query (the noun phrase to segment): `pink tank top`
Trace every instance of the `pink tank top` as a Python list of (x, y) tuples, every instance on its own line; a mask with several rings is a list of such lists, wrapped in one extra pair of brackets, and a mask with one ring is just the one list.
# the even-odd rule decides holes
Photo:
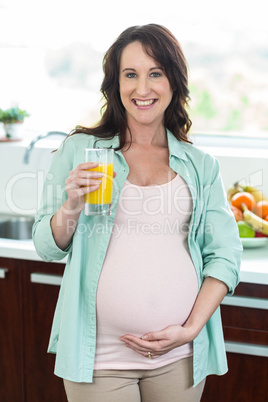
[(100, 277), (97, 292), (97, 339), (94, 369), (152, 369), (171, 363), (192, 354), (192, 343), (174, 349), (166, 354), (154, 359), (148, 359), (125, 346), (120, 337), (125, 334), (132, 334), (139, 337), (148, 332), (159, 331), (170, 325), (183, 324), (186, 320), (190, 313), (198, 293), (198, 284), (196, 272), (189, 253), (187, 240), (189, 223), (192, 210), (192, 200), (188, 186), (178, 174), (173, 180), (163, 185), (151, 186), (137, 186), (126, 181), (121, 194), (115, 219), (113, 231)]

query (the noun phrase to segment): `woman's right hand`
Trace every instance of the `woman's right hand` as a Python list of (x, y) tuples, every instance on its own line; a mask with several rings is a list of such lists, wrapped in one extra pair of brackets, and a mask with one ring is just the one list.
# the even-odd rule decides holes
[(68, 198), (65, 204), (65, 206), (72, 214), (76, 213), (80, 213), (84, 207), (84, 195), (91, 192), (95, 191), (99, 188), (101, 183), (101, 179), (104, 175), (103, 173), (96, 171), (87, 171), (91, 169), (98, 167), (98, 163), (92, 162), (85, 162), (78, 165), (75, 169), (70, 172), (69, 176), (65, 181)]
[[(53, 216), (50, 222), (54, 239), (58, 247), (63, 250), (67, 248), (76, 229), (76, 227), (80, 214), (84, 207), (84, 195), (99, 189), (101, 183), (101, 179), (105, 174), (97, 171), (88, 170), (98, 167), (98, 163), (88, 162), (84, 162), (79, 165), (73, 170), (70, 172), (69, 177), (65, 180), (66, 187), (65, 187), (68, 197), (57, 212)], [(117, 173), (113, 172), (113, 177), (115, 177)]]

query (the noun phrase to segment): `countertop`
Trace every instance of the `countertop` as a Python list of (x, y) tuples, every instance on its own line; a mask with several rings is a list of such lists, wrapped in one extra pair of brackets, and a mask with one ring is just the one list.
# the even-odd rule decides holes
[[(267, 245), (263, 247), (248, 249), (244, 249), (242, 257), (240, 276), (240, 282), (243, 282), (268, 285), (268, 241)], [(4, 239), (0, 239), (0, 257), (14, 258), (28, 260), (42, 261), (36, 252), (32, 240), (27, 240), (23, 241)], [(66, 263), (67, 258), (55, 262)]]

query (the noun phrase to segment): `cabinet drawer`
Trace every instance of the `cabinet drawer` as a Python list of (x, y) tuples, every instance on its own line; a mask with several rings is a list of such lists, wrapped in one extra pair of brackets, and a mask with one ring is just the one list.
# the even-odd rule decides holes
[(237, 287), (234, 294), (236, 296), (244, 296), (248, 297), (259, 298), (268, 299), (268, 285), (245, 283), (241, 282)]
[(221, 307), (222, 321), (224, 326), (228, 327), (232, 327), (248, 329), (255, 330), (267, 331), (268, 325), (268, 317), (267, 310), (263, 309), (259, 309), (243, 307), (230, 306), (226, 305), (222, 305)]
[(267, 346), (268, 344), (268, 331), (253, 330), (249, 329), (240, 328), (228, 327), (224, 326), (223, 329), (224, 334), (224, 338), (226, 341), (237, 342), (259, 345)]

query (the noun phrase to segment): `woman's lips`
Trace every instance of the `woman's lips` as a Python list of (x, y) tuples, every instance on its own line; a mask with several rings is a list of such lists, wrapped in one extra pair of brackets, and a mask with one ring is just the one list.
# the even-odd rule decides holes
[(143, 107), (150, 106), (154, 104), (157, 100), (158, 99), (153, 99), (143, 100), (133, 99), (132, 101), (136, 106)]

